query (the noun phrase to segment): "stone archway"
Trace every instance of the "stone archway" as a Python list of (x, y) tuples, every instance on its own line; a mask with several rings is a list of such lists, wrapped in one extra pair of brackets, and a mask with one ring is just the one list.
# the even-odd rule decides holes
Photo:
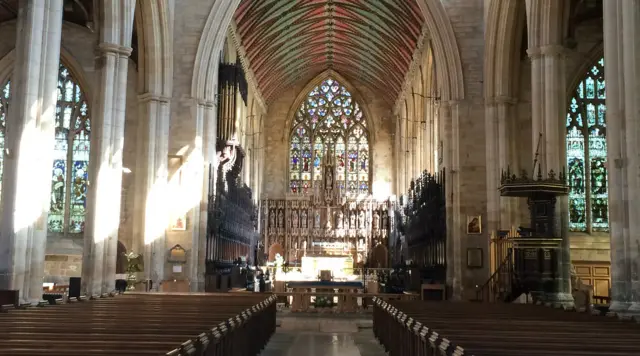
[[(198, 46), (194, 63), (191, 86), (192, 111), (198, 121), (204, 123), (202, 130), (202, 158), (206, 163), (217, 164), (215, 154), (215, 141), (217, 126), (217, 112), (213, 109), (217, 94), (217, 76), (220, 57), (233, 16), (241, 0), (230, 0), (228, 1), (215, 1), (209, 13)], [(436, 65), (436, 75), (440, 95), (443, 102), (457, 102), (465, 99), (463, 72), (460, 53), (451, 22), (441, 1), (437, 0), (416, 0), (425, 18), (425, 24), (431, 43)], [(195, 232), (193, 238), (193, 246), (204, 246), (206, 226), (201, 225), (200, 232)], [(192, 271), (198, 277), (204, 269), (204, 259), (192, 258)], [(208, 173), (203, 173), (203, 180), (205, 184), (209, 180)], [(207, 192), (203, 192), (203, 201), (205, 205)], [(194, 216), (194, 220), (199, 220), (199, 216)], [(194, 248), (197, 254), (200, 249)]]

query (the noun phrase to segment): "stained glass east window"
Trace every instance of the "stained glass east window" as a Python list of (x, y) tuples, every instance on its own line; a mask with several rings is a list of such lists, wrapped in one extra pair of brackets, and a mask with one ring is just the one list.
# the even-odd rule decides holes
[[(55, 233), (84, 233), (90, 141), (90, 122), (87, 101), (79, 85), (67, 68), (61, 64), (58, 73), (55, 139), (52, 166), (50, 208), (48, 219), (48, 231)], [(11, 83), (7, 83), (0, 94), (0, 148), (4, 148), (5, 122)], [(0, 152), (0, 164), (3, 157)]]
[(360, 107), (346, 88), (334, 79), (327, 79), (311, 91), (296, 113), (293, 122), (290, 138), (289, 174), (290, 192), (298, 194), (309, 194), (314, 187), (320, 187), (324, 174), (324, 162), (328, 154), (333, 155), (332, 160), (335, 164), (335, 183), (337, 188), (351, 196), (370, 193), (370, 156), (369, 133), (366, 121)]
[(604, 59), (600, 59), (596, 64), (589, 69), (578, 85), (570, 101), (567, 116), (566, 126), (568, 179), (570, 187), (569, 200), (569, 226), (571, 231), (586, 232), (609, 231), (607, 166), (605, 85), (604, 66)]

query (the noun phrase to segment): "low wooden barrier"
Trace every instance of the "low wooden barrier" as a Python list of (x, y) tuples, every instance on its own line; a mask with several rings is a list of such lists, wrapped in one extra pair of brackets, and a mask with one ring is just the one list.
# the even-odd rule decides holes
[(640, 355), (640, 327), (637, 323), (621, 321), (615, 318), (597, 317), (584, 313), (571, 312), (534, 305), (508, 304), (485, 304), (458, 302), (427, 302), (385, 301), (377, 298), (374, 302), (374, 334), (391, 356), (542, 356), (596, 356), (623, 356)]
[[(373, 305), (373, 300), (376, 298), (383, 300), (418, 300), (420, 296), (414, 293), (395, 294), (387, 293), (359, 293), (337, 292), (319, 292), (307, 291), (305, 292), (275, 292), (274, 295), (286, 298), (291, 298), (290, 308), (292, 312), (305, 312), (328, 311), (332, 311), (340, 313), (356, 312), (365, 310)], [(331, 308), (314, 306), (310, 299), (313, 298), (323, 297), (338, 300)]]
[(9, 311), (0, 315), (0, 355), (7, 355), (163, 355), (193, 355), (216, 356), (238, 355), (251, 356), (258, 354), (275, 331), (275, 318), (276, 314), (275, 297), (268, 295), (227, 296), (204, 294), (141, 294), (120, 295), (115, 297), (79, 298), (70, 298), (68, 303), (60, 305)]

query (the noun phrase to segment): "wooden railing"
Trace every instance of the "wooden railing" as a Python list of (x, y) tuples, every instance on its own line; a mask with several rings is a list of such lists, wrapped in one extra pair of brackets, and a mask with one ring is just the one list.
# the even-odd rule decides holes
[[(288, 306), (291, 312), (301, 312), (348, 313), (370, 311), (375, 298), (386, 301), (399, 300), (406, 301), (417, 300), (421, 297), (415, 293), (392, 294), (386, 293), (359, 293), (337, 292), (315, 292), (311, 291), (305, 292), (296, 292), (288, 291), (286, 292), (274, 292), (279, 300), (286, 298), (286, 303), (280, 305), (279, 308)], [(320, 298), (325, 302), (319, 303)]]
[[(476, 301), (490, 302), (503, 301), (509, 302), (518, 297), (518, 294), (529, 291), (521, 283), (522, 276), (517, 273), (522, 269), (523, 260), (519, 256), (523, 250), (536, 251), (549, 251), (553, 250), (558, 251), (561, 247), (562, 239), (556, 238), (520, 237), (515, 230), (492, 234), (490, 253), (491, 257), (490, 265), (491, 269), (491, 275), (488, 280), (481, 285), (476, 286)], [(556, 269), (560, 266), (552, 266)], [(559, 253), (556, 258), (560, 258)]]

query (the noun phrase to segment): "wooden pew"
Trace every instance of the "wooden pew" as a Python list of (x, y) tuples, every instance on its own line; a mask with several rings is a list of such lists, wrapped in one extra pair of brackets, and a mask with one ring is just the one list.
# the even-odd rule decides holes
[(143, 355), (147, 354), (200, 355), (256, 355), (264, 346), (275, 330), (275, 297), (270, 295), (250, 294), (246, 296), (190, 295), (136, 294), (82, 301), (60, 305), (22, 310), (12, 310), (0, 316), (0, 354), (15, 355), (45, 354), (49, 355)]
[(634, 323), (623, 322), (614, 318), (598, 317), (583, 313), (569, 312), (539, 306), (510, 304), (442, 303), (394, 301), (388, 302), (377, 299), (374, 306), (374, 333), (391, 355), (460, 356), (464, 355), (491, 356), (576, 355), (586, 356), (599, 355), (640, 355), (640, 326)]

